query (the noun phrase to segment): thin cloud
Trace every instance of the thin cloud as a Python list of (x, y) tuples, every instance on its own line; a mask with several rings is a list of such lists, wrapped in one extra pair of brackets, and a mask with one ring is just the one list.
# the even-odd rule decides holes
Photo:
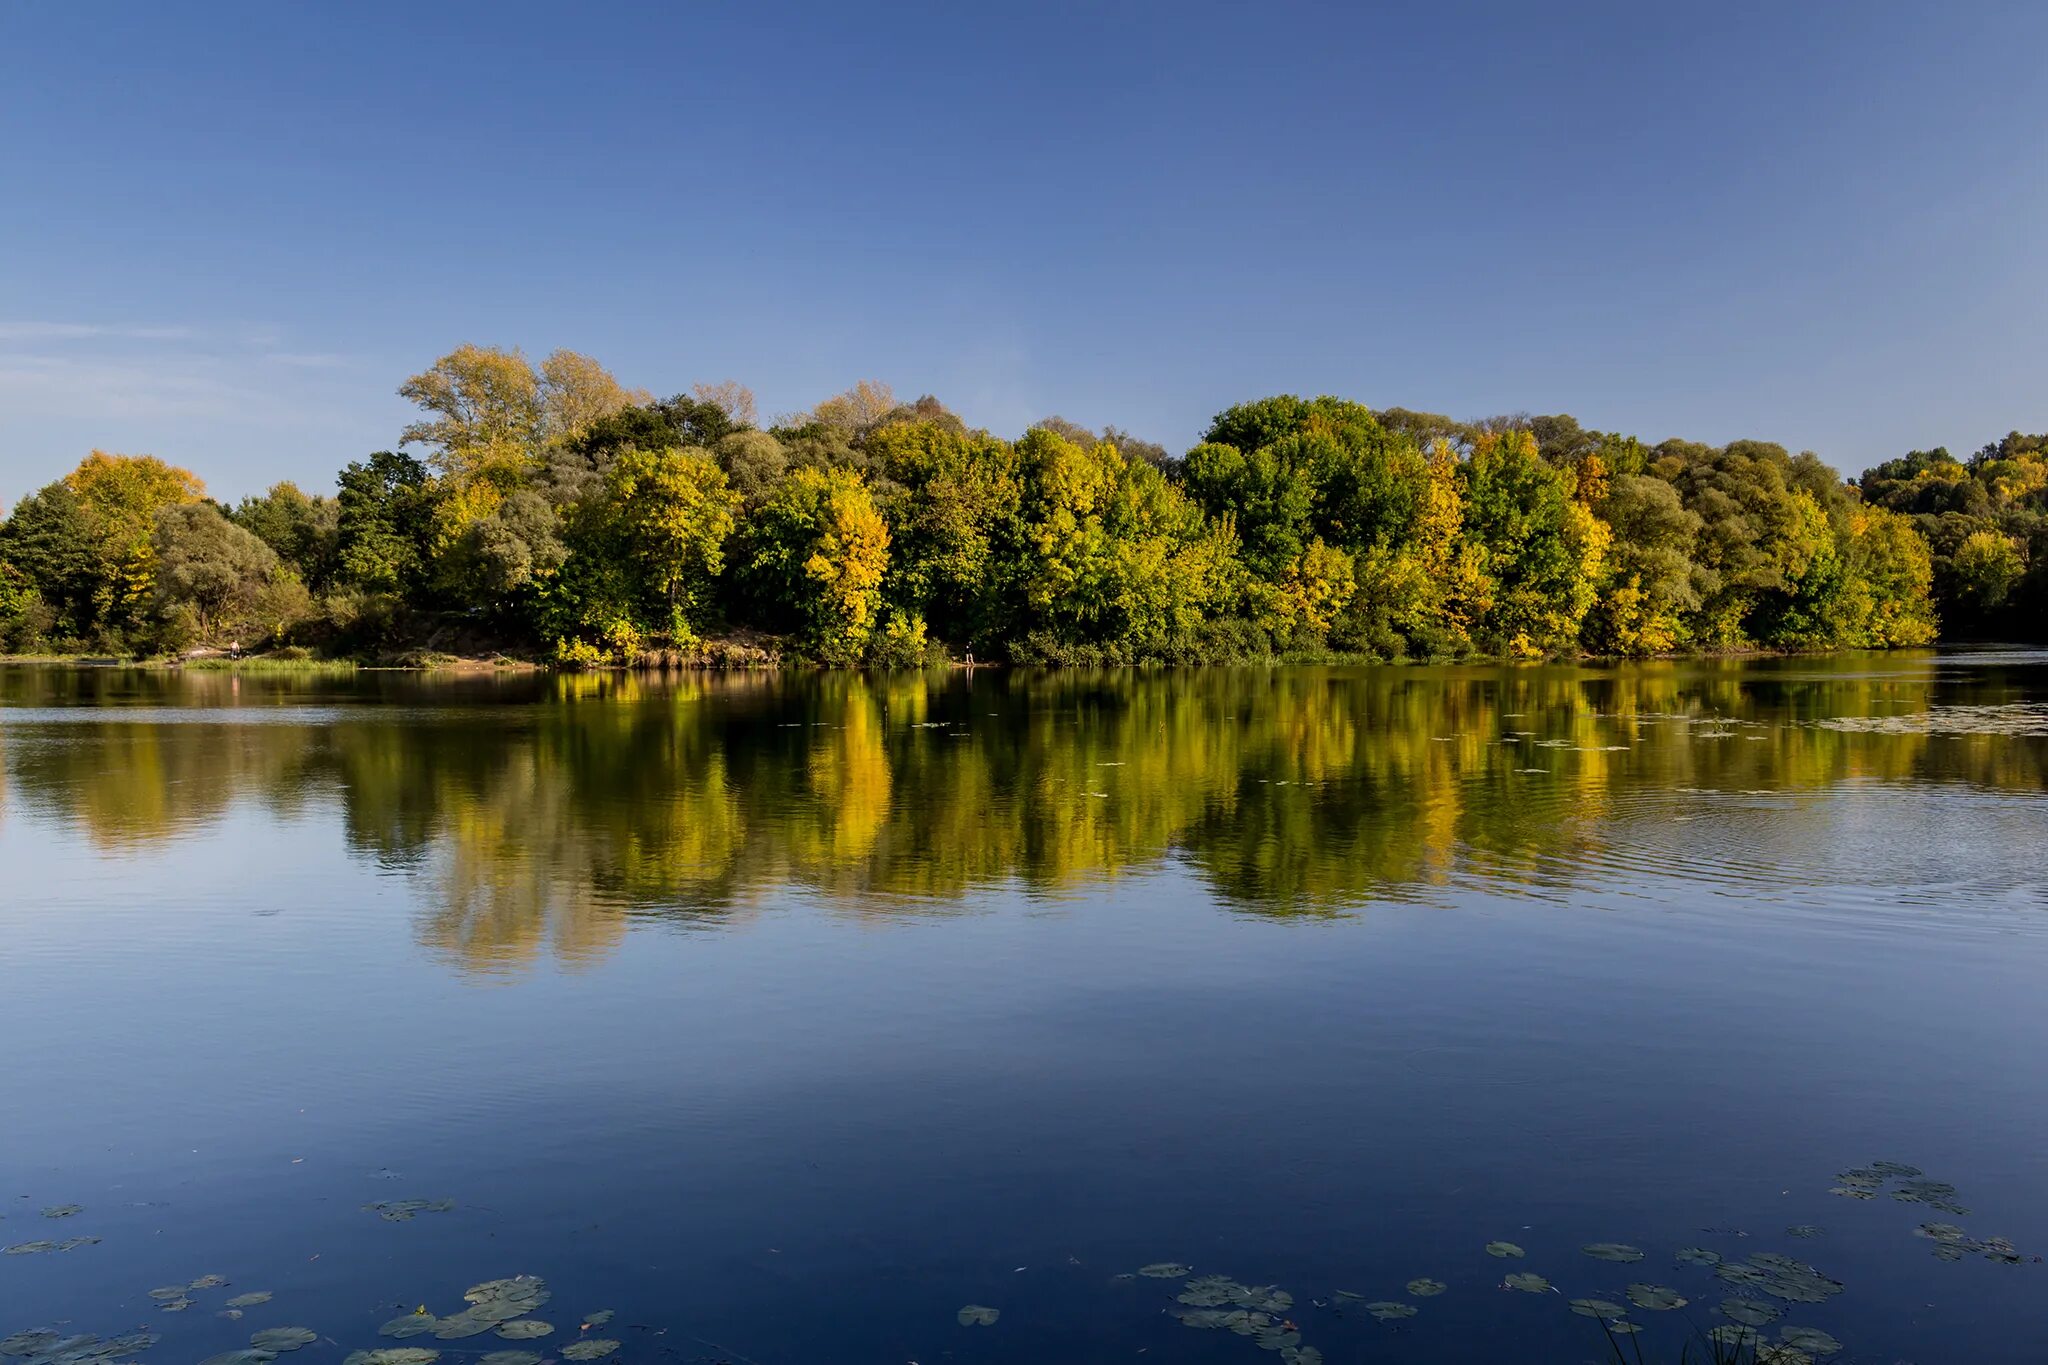
[(0, 320), (0, 341), (19, 342), (106, 339), (152, 341), (195, 340), (201, 334), (190, 327), (155, 325), (83, 323), (23, 320), (16, 321)]
[(262, 357), (271, 363), (302, 369), (333, 369), (342, 368), (354, 363), (354, 357), (336, 353), (312, 353), (272, 352)]

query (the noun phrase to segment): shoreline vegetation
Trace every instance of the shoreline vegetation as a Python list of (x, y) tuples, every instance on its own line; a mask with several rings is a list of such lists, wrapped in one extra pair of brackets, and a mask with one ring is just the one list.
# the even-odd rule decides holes
[(1471, 422), (1330, 398), (1274, 397), (1227, 408), (1182, 456), (1125, 432), (1045, 418), (1014, 441), (970, 427), (932, 396), (907, 403), (870, 381), (804, 411), (762, 423), (750, 392), (731, 380), (661, 401), (623, 387), (593, 359), (559, 350), (535, 366), (517, 351), (463, 345), (399, 387), (422, 412), (397, 445), (346, 465), (331, 496), (284, 483), (232, 505), (209, 499), (199, 476), (153, 457), (93, 452), (65, 477), (16, 500), (0, 528), (0, 655), (101, 663), (135, 660), (195, 668), (468, 667), (914, 667), (1659, 658), (1925, 646), (1939, 641), (2038, 638), (2048, 619), (2048, 438), (2013, 433), (1965, 460), (1918, 450), (1846, 482), (1816, 456), (1753, 440), (1715, 446), (1586, 430), (1570, 416), (1511, 415)]

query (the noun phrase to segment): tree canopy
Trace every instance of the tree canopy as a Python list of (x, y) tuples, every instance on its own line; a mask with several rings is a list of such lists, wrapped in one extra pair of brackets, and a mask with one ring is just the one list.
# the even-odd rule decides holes
[(1224, 408), (1183, 456), (1119, 430), (1048, 417), (1013, 439), (972, 427), (930, 394), (906, 402), (872, 379), (762, 428), (753, 395), (732, 379), (697, 384), (664, 400), (624, 386), (592, 358), (559, 349), (535, 365), (514, 349), (463, 345), (401, 384), (420, 413), (399, 444), (347, 464), (330, 496), (283, 482), (230, 508), (213, 505), (195, 475), (150, 457), (92, 453), (64, 478), (20, 499), (0, 526), (0, 646), (174, 649), (250, 636), (366, 651), (458, 635), (584, 663), (704, 649), (715, 640), (763, 638), (786, 654), (838, 665), (919, 663), (945, 654), (1038, 663), (1126, 663), (1285, 658), (1534, 658), (1756, 648), (1885, 647), (1928, 643), (1942, 622), (1952, 634), (2039, 633), (2048, 578), (2048, 441), (2015, 434), (1960, 462), (1941, 450), (1912, 452), (1846, 484), (1814, 456), (1762, 441), (1656, 443), (1590, 429), (1568, 415), (1511, 414), (1472, 421), (1330, 397), (1275, 396)]

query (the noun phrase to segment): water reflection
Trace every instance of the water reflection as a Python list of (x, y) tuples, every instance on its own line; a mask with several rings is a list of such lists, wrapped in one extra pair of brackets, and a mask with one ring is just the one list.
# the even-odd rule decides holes
[(2045, 694), (2038, 655), (1955, 660), (1926, 655), (1574, 669), (1381, 669), (864, 676), (850, 674), (311, 679), (19, 670), (0, 673), (0, 818), (54, 821), (111, 854), (146, 851), (218, 824), (239, 804), (337, 819), (351, 850), (414, 881), (423, 944), (470, 969), (508, 969), (548, 954), (572, 964), (605, 954), (640, 916), (715, 923), (798, 886), (862, 914), (950, 910), (995, 883), (1059, 895), (1173, 858), (1185, 862), (1231, 908), (1268, 915), (1325, 915), (1472, 886), (1538, 897), (1598, 886), (1625, 887), (1688, 864), (1689, 876), (1756, 888), (1937, 886), (1957, 873), (1950, 853), (1897, 837), (1929, 793), (1961, 787), (1986, 799), (1948, 815), (1944, 848), (1983, 826), (1970, 874), (1981, 887), (2025, 884), (2026, 813), (1994, 798), (2048, 786), (2048, 739), (1873, 723), (1956, 706), (2029, 707)]

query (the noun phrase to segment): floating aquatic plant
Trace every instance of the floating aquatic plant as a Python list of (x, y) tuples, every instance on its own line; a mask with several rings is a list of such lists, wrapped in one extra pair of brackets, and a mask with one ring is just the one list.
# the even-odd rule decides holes
[(1829, 1333), (1815, 1328), (1795, 1326), (1780, 1327), (1779, 1338), (1784, 1345), (1811, 1355), (1834, 1355), (1842, 1350), (1842, 1344)]
[(534, 1319), (522, 1319), (501, 1324), (496, 1329), (496, 1335), (505, 1340), (531, 1340), (550, 1335), (554, 1330), (552, 1324)]
[(1577, 1298), (1570, 1301), (1570, 1308), (1572, 1312), (1581, 1316), (1604, 1319), (1619, 1319), (1625, 1317), (1627, 1309), (1621, 1305), (1605, 1300), (1589, 1298)]
[(1636, 1247), (1625, 1244), (1603, 1242), (1586, 1245), (1581, 1249), (1586, 1255), (1605, 1261), (1620, 1263), (1629, 1263), (1641, 1261), (1644, 1257), (1644, 1253)]
[(1160, 1262), (1141, 1267), (1136, 1273), (1147, 1278), (1174, 1279), (1184, 1278), (1192, 1273), (1192, 1267), (1176, 1262)]
[(1402, 1320), (1414, 1317), (1418, 1311), (1413, 1305), (1390, 1301), (1379, 1301), (1366, 1304), (1366, 1311), (1376, 1319), (1385, 1322)]
[(392, 1319), (378, 1329), (379, 1335), (399, 1339), (407, 1339), (432, 1333), (440, 1320), (432, 1314), (422, 1311)]
[(227, 1286), (229, 1282), (226, 1277), (216, 1274), (208, 1274), (195, 1279), (186, 1287), (190, 1290), (197, 1291), (214, 1289)]
[(1715, 1269), (1715, 1274), (1726, 1282), (1748, 1288), (1754, 1288), (1772, 1296), (1794, 1302), (1821, 1303), (1842, 1291), (1842, 1284), (1809, 1265), (1779, 1253), (1757, 1252), (1746, 1262), (1725, 1262)]
[(304, 1327), (289, 1326), (265, 1329), (257, 1332), (251, 1336), (251, 1347), (257, 1350), (274, 1354), (295, 1351), (318, 1340), (318, 1334)]
[(84, 1212), (83, 1206), (72, 1203), (42, 1208), (41, 1215), (47, 1219), (64, 1219)]
[(1679, 1249), (1675, 1258), (1677, 1264), (1684, 1265), (1710, 1267), (1719, 1265), (1723, 1258), (1719, 1253), (1710, 1249), (1694, 1246)]
[[(1000, 1309), (981, 1305), (969, 1304), (961, 1308), (956, 1316), (960, 1326), (992, 1326), (1000, 1318)], [(571, 1354), (569, 1349), (565, 1349), (563, 1355), (571, 1359), (583, 1359), (592, 1357), (578, 1357)]]
[(587, 1328), (606, 1325), (611, 1321), (614, 1315), (613, 1309), (602, 1309), (587, 1315), (583, 1321), (583, 1326)]
[(1447, 1285), (1443, 1282), (1427, 1277), (1419, 1277), (1408, 1282), (1405, 1288), (1410, 1295), (1416, 1297), (1433, 1297), (1446, 1293)]
[(543, 1357), (537, 1352), (518, 1350), (501, 1350), (487, 1353), (481, 1357), (479, 1365), (542, 1365)]
[(364, 1211), (375, 1213), (385, 1221), (396, 1222), (409, 1221), (420, 1213), (439, 1213), (452, 1212), (456, 1207), (454, 1199), (425, 1200), (421, 1198), (393, 1201), (375, 1201), (361, 1206)]
[(11, 1255), (37, 1254), (58, 1249), (58, 1243), (47, 1240), (37, 1240), (9, 1246), (0, 1250), (0, 1254)]
[(1766, 1325), (1774, 1321), (1782, 1315), (1782, 1311), (1774, 1305), (1757, 1299), (1731, 1298), (1724, 1300), (1718, 1309), (1722, 1316), (1727, 1317), (1731, 1322), (1752, 1328)]
[[(616, 1354), (622, 1345), (617, 1341), (609, 1339), (587, 1339), (572, 1343), (562, 1349), (560, 1354), (564, 1359), (581, 1362), (598, 1360)], [(993, 1315), (995, 1310), (982, 1310)], [(995, 1320), (990, 1316), (989, 1322)]]
[(154, 1332), (139, 1331), (104, 1340), (89, 1334), (64, 1336), (52, 1329), (35, 1329), (17, 1333), (0, 1340), (0, 1356), (26, 1358), (27, 1365), (116, 1365), (157, 1344), (162, 1338)]
[(1488, 1255), (1500, 1258), (1523, 1258), (1525, 1254), (1523, 1248), (1516, 1244), (1501, 1239), (1487, 1243), (1485, 1249)]
[(432, 1349), (408, 1347), (391, 1347), (357, 1351), (344, 1358), (343, 1365), (433, 1365), (440, 1357), (440, 1352)]
[(212, 1356), (203, 1361), (200, 1365), (267, 1365), (277, 1359), (276, 1353), (260, 1349), (241, 1349)]
[(1627, 1287), (1626, 1295), (1630, 1302), (1637, 1307), (1653, 1311), (1669, 1311), (1684, 1307), (1689, 1301), (1669, 1287), (1645, 1283), (1632, 1283)]
[(1258, 1327), (1252, 1335), (1261, 1349), (1276, 1351), (1298, 1347), (1301, 1339), (1298, 1331), (1283, 1323), (1268, 1323)]
[(1287, 1346), (1280, 1349), (1280, 1355), (1284, 1365), (1322, 1365), (1323, 1359), (1321, 1352), (1317, 1348), (1310, 1346)]
[(1552, 1287), (1550, 1282), (1542, 1275), (1531, 1272), (1515, 1272), (1507, 1275), (1503, 1281), (1508, 1288), (1523, 1292), (1534, 1293), (1548, 1292)]
[(1806, 1239), (1812, 1239), (1824, 1235), (1825, 1229), (1816, 1225), (1800, 1224), (1790, 1226), (1785, 1229), (1787, 1235), (1795, 1238)]
[(1197, 1307), (1221, 1307), (1235, 1302), (1245, 1287), (1225, 1275), (1208, 1275), (1189, 1281), (1177, 1298), (1180, 1303)]
[(226, 1306), (230, 1308), (247, 1308), (270, 1302), (274, 1295), (269, 1291), (251, 1291), (226, 1300)]

